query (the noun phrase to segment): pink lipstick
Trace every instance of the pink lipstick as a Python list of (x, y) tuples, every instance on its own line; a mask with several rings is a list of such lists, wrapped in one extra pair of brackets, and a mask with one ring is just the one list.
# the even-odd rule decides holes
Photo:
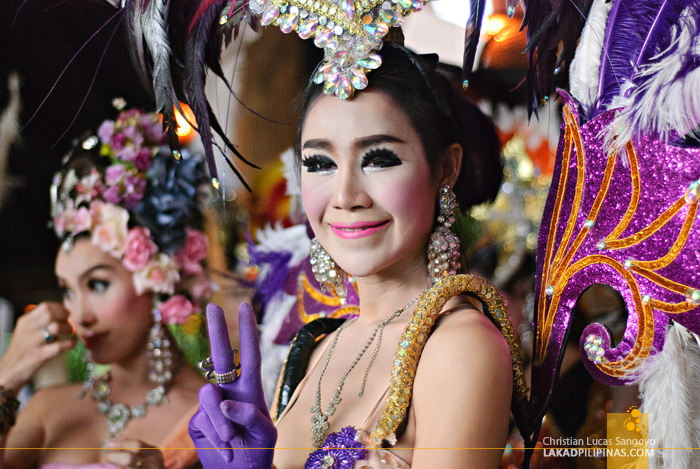
[(331, 223), (330, 225), (336, 235), (342, 239), (356, 239), (371, 236), (389, 224), (389, 220), (388, 220), (348, 223)]

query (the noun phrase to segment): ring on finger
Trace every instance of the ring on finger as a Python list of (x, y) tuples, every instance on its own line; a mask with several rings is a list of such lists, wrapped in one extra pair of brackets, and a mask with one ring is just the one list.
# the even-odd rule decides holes
[(142, 455), (138, 454), (137, 457), (137, 459), (133, 467), (135, 469), (140, 469), (143, 464), (143, 459), (144, 459)]
[(44, 342), (48, 344), (48, 343), (52, 343), (55, 339), (55, 336), (50, 333), (48, 329), (48, 327), (47, 327), (43, 329), (43, 332)]
[[(240, 372), (240, 364), (234, 366), (233, 370), (223, 373), (219, 373), (215, 372), (212, 357), (208, 357), (199, 364), (201, 370), (205, 372), (205, 378), (208, 380), (214, 379), (217, 384), (227, 384), (236, 380)], [(234, 350), (234, 354), (238, 351)]]

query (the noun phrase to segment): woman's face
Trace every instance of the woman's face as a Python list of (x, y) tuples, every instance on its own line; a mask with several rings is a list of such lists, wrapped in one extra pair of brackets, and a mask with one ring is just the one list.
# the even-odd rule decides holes
[(392, 275), (421, 270), (427, 276), (427, 243), (432, 230), (439, 183), (432, 177), (421, 139), (402, 110), (387, 94), (377, 91), (364, 91), (351, 100), (341, 100), (333, 96), (322, 96), (312, 104), (302, 128), (301, 141), (301, 180), (303, 204), (316, 237), (337, 263), (351, 275), (363, 277), (375, 274)]
[(63, 304), (70, 314), (70, 318), (80, 339), (91, 352), (93, 360), (99, 363), (112, 363), (130, 359), (145, 349), (149, 329), (153, 322), (151, 311), (152, 301), (149, 293), (137, 295), (133, 285), (132, 274), (119, 260), (92, 244), (89, 238), (78, 239), (70, 251), (60, 250), (57, 257), (55, 270), (59, 285), (63, 291)]

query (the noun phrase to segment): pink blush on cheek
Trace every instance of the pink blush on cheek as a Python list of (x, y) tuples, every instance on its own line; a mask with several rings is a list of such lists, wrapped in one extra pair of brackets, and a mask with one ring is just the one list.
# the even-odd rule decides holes
[(302, 185), (302, 204), (312, 227), (318, 226), (322, 221), (324, 211), (328, 205), (322, 193), (321, 194), (322, 189), (320, 186), (314, 187), (307, 187), (310, 185)]

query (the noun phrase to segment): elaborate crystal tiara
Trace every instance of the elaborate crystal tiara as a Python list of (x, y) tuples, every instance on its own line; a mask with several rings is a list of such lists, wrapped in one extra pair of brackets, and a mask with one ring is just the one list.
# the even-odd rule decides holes
[(382, 60), (379, 51), (390, 27), (400, 27), (404, 17), (410, 13), (420, 11), (430, 0), (347, 0), (251, 0), (249, 4), (250, 10), (257, 15), (261, 15), (261, 24), (279, 26), (282, 32), (287, 33), (294, 31), (303, 39), (313, 38), (316, 46), (324, 49), (324, 60), (317, 68), (312, 78), (315, 83), (324, 84), (323, 91), (327, 94), (334, 94), (342, 99), (350, 98), (355, 91), (366, 88), (368, 82), (366, 73), (381, 66)]

